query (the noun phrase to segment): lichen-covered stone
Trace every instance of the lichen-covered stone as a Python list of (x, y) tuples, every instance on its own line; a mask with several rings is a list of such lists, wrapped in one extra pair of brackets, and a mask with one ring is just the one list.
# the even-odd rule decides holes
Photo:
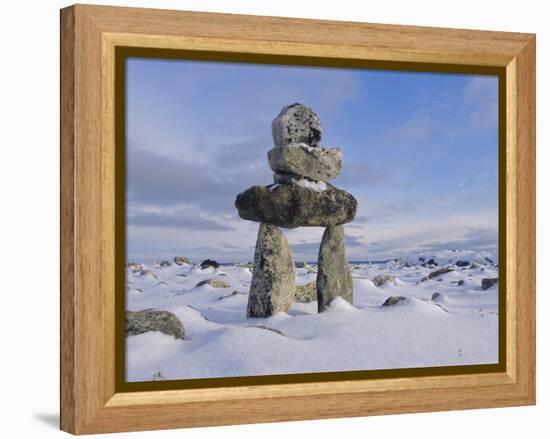
[(182, 323), (173, 313), (166, 311), (146, 309), (139, 311), (126, 311), (125, 320), (125, 336), (138, 335), (147, 332), (154, 331), (158, 331), (168, 335), (171, 335), (178, 339), (185, 339), (185, 331)]
[(425, 281), (429, 279), (433, 279), (434, 278), (448, 273), (455, 270), (451, 267), (443, 267), (441, 268), (436, 270), (429, 273), (427, 277), (422, 278), (421, 281)]
[(278, 312), (286, 312), (292, 303), (295, 295), (295, 268), (293, 258), (286, 238), (277, 227), (269, 224), (262, 223), (259, 228), (254, 259), (254, 266), (247, 307), (247, 317), (268, 317)]
[(189, 258), (184, 256), (175, 256), (173, 260), (174, 263), (178, 265), (189, 264), (191, 264), (191, 262)]
[(331, 226), (343, 224), (352, 221), (355, 217), (357, 209), (357, 201), (351, 194), (326, 183), (326, 190), (316, 190), (296, 184), (267, 186), (253, 186), (238, 195), (235, 202), (240, 217), (246, 220), (268, 223), (287, 228), (295, 228), (301, 226)]
[(228, 284), (226, 281), (219, 279), (206, 279), (201, 281), (196, 284), (196, 288), (204, 285), (208, 285), (214, 288), (228, 288), (232, 285)]
[(309, 178), (318, 181), (325, 181), (330, 180), (336, 177), (340, 174), (342, 166), (342, 151), (338, 148), (330, 148), (312, 147), (305, 144), (291, 144), (287, 146), (277, 146), (268, 151), (268, 161), (271, 168), (274, 172), (281, 174), (290, 173)]
[(318, 311), (320, 312), (324, 311), (335, 297), (341, 297), (350, 303), (353, 303), (353, 292), (352, 279), (345, 253), (345, 246), (344, 227), (340, 225), (327, 227), (323, 235), (319, 251), (318, 262), (318, 270), (316, 282), (317, 291)]
[(303, 143), (315, 147), (320, 144), (322, 131), (321, 124), (319, 119), (312, 109), (302, 104), (296, 103), (283, 107), (279, 114), (272, 122), (272, 134), (275, 146), (285, 146), (292, 143)]
[(134, 270), (133, 273), (138, 275), (144, 277), (151, 279), (157, 279), (157, 275), (150, 270), (142, 267), (137, 270)]
[(391, 283), (393, 285), (397, 284), (396, 283), (396, 277), (392, 275), (388, 275), (382, 274), (374, 277), (372, 280), (375, 286), (379, 287), (387, 283)]
[(296, 286), (295, 301), (301, 303), (309, 303), (313, 301), (317, 300), (317, 295), (316, 282), (312, 281), (304, 285), (300, 285)]
[(301, 176), (296, 174), (290, 173), (280, 173), (274, 172), (273, 175), (273, 180), (275, 184), (294, 184), (298, 181), (304, 177)]
[(383, 306), (387, 307), (389, 306), (393, 306), (404, 303), (406, 300), (406, 298), (402, 296), (389, 296), (382, 305)]

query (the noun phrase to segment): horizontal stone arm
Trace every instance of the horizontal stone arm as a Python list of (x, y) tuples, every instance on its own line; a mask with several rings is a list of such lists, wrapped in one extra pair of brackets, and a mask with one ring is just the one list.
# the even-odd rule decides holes
[(240, 217), (247, 220), (267, 223), (286, 228), (294, 228), (302, 226), (320, 226), (324, 227), (348, 223), (354, 219), (357, 211), (357, 201), (352, 195), (327, 183), (323, 183), (325, 189), (321, 190), (312, 189), (295, 184), (287, 185), (282, 184), (269, 186), (253, 186), (238, 195), (235, 202)]

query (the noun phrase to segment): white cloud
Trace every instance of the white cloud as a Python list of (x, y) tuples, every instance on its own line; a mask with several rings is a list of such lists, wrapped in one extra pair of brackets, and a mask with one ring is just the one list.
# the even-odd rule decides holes
[(477, 129), (494, 128), (498, 122), (498, 81), (496, 77), (484, 77), (480, 76), (472, 79), (467, 83), (464, 89), (464, 96), (465, 102), (471, 107), (470, 121), (473, 127)]

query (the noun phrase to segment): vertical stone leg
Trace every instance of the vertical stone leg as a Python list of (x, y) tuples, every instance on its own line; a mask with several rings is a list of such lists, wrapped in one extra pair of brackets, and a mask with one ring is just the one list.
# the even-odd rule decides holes
[(330, 226), (326, 228), (322, 238), (318, 258), (318, 270), (316, 282), (317, 290), (318, 312), (324, 311), (335, 297), (340, 296), (351, 304), (353, 301), (353, 293), (352, 278), (349, 269), (345, 253), (344, 228), (342, 224), (337, 226)]
[(286, 238), (277, 226), (261, 223), (258, 234), (255, 251), (253, 272), (247, 307), (247, 317), (268, 317), (280, 311), (286, 312), (292, 303), (295, 295), (295, 268), (293, 258)]

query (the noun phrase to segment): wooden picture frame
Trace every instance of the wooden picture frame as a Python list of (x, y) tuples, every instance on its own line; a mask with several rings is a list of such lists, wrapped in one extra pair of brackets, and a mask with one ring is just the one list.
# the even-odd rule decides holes
[[(61, 10), (61, 429), (76, 434), (278, 421), (535, 404), (535, 35), (525, 34), (205, 13), (78, 5)], [(139, 48), (196, 53), (217, 57), (291, 58), (307, 65), (332, 61), (341, 65), (388, 66), (401, 69), (466, 72), (486, 68), (502, 77), (500, 95), (503, 99), (500, 133), (503, 154), (499, 166), (502, 184), (499, 203), (506, 208), (500, 218), (501, 246), (505, 252), (504, 294), (502, 368), (471, 373), (422, 373), (395, 375), (325, 381), (266, 383), (161, 390), (123, 391), (117, 383), (117, 299), (117, 229), (122, 223), (115, 210), (120, 191), (116, 192), (117, 136), (121, 136), (115, 112), (117, 88), (116, 53), (121, 48)]]

